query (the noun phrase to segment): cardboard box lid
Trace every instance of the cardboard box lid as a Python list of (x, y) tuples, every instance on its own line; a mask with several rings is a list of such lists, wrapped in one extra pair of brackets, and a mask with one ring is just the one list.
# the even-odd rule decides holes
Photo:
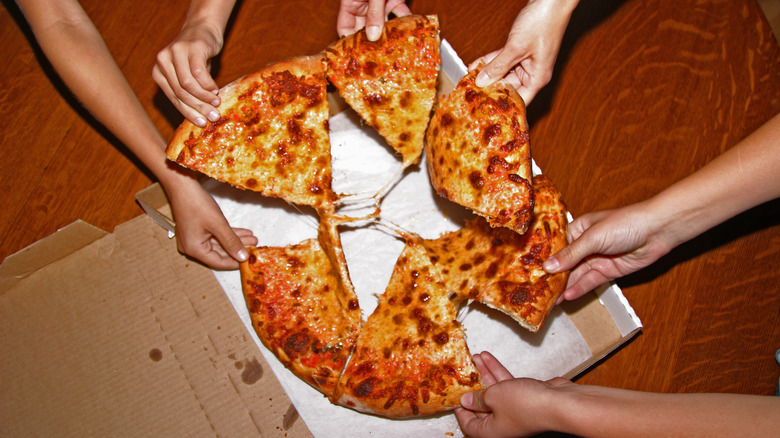
[(112, 235), (79, 221), (7, 258), (0, 267), (0, 347), (4, 353), (0, 361), (0, 419), (1, 436), (258, 436), (262, 435), (311, 436), (302, 421), (295, 421), (294, 409), (244, 328), (209, 269), (180, 256), (173, 240), (145, 215), (119, 226)]

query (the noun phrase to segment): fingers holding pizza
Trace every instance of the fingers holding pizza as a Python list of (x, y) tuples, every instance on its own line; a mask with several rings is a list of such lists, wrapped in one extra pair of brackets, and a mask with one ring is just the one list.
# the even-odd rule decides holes
[(340, 4), (339, 13), (337, 21), (337, 32), (340, 37), (352, 34), (364, 28), (366, 29), (366, 33), (369, 41), (377, 41), (381, 35), (383, 26), (388, 16), (392, 14), (397, 17), (401, 17), (411, 15), (411, 12), (404, 0), (342, 0)]
[(220, 113), (217, 108), (221, 102), (218, 92), (219, 88), (210, 73), (210, 60), (221, 52), (224, 40), (224, 33), (228, 19), (235, 4), (235, 0), (193, 2), (181, 31), (174, 41), (159, 52), (152, 73), (152, 77), (164, 93), (185, 118), (197, 126), (205, 127), (208, 122), (214, 122), (220, 118)]
[(550, 80), (566, 27), (578, 0), (532, 0), (520, 12), (513, 23), (504, 47), (481, 57), (470, 65), (471, 70), (481, 63), (487, 64), (476, 79), (476, 87), (484, 87), (490, 85), (503, 78), (515, 88), (523, 99), (526, 105), (530, 104), (535, 96)]

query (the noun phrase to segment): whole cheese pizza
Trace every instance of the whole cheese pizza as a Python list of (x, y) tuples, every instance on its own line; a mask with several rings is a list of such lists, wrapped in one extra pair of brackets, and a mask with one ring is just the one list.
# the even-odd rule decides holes
[(525, 233), (531, 223), (534, 199), (531, 178), (531, 157), (528, 128), (523, 100), (512, 86), (501, 79), (489, 87), (479, 88), (474, 83), (479, 68), (466, 75), (449, 95), (440, 99), (426, 135), (425, 149), (431, 184), (441, 196), (470, 209), (487, 219), (490, 226), (510, 228), (521, 234)]
[[(541, 268), (542, 261), (566, 245), (566, 211), (559, 192), (546, 176), (531, 177), (531, 158), (524, 104), (512, 87), (502, 83), (483, 89), (474, 86), (475, 71), (466, 76), (449, 96), (441, 99), (433, 116), (440, 60), (437, 17), (410, 16), (388, 21), (378, 42), (368, 41), (363, 30), (327, 46), (323, 54), (277, 62), (220, 89), (222, 118), (202, 129), (186, 121), (176, 131), (167, 151), (169, 159), (219, 180), (294, 204), (313, 206), (319, 216), (318, 238), (286, 246), (249, 248), (250, 258), (240, 264), (241, 286), (254, 330), (262, 343), (286, 368), (340, 406), (389, 418), (405, 418), (435, 414), (458, 407), (461, 394), (482, 388), (481, 377), (474, 363), (457, 316), (460, 308), (475, 300), (509, 314), (530, 331), (538, 331), (565, 286), (568, 273), (549, 275)], [(338, 229), (347, 222), (381, 220), (380, 198), (373, 214), (357, 219), (337, 213), (340, 197), (332, 189), (326, 88), (329, 79), (348, 104), (381, 134), (402, 157), (403, 168), (418, 162), (425, 148), (431, 184), (439, 194), (479, 214), (460, 230), (430, 240), (394, 227), (406, 244), (373, 313), (363, 320)]]

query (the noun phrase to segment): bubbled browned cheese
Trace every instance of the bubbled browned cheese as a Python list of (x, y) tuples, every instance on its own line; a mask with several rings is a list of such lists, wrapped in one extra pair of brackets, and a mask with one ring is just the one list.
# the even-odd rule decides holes
[(295, 58), (275, 63), (260, 71), (242, 78), (221, 89), (219, 93), (222, 103), (219, 107), (222, 117), (201, 129), (186, 120), (177, 130), (167, 150), (168, 157), (180, 164), (240, 188), (259, 192), (267, 196), (278, 197), (295, 204), (324, 208), (333, 204), (337, 198), (331, 187), (332, 174), (328, 128), (328, 105), (326, 97), (326, 80), (322, 66), (322, 56)]
[(456, 319), (457, 309), (449, 299), (446, 288), (431, 265), (429, 257), (418, 238), (409, 237), (405, 248), (398, 259), (385, 293), (380, 297), (376, 308), (361, 329), (354, 352), (332, 398), (333, 402), (356, 410), (394, 418), (428, 415), (452, 409), (457, 406), (463, 393), (481, 388), (481, 379), (468, 351), (463, 329)]
[(360, 311), (357, 298), (350, 287), (344, 288), (338, 274), (316, 238), (286, 247), (249, 247), (249, 260), (240, 265), (242, 288), (253, 326), (260, 340), (288, 368), (297, 376), (328, 396), (332, 393), (355, 343), (360, 324)]
[(457, 294), (458, 300), (475, 300), (508, 314), (529, 330), (536, 332), (542, 325), (565, 287), (569, 271), (551, 275), (542, 268), (543, 261), (566, 246), (567, 225), (566, 210), (560, 194), (549, 178), (543, 175), (532, 177), (536, 198), (533, 223), (524, 236), (504, 227), (491, 228), (481, 216), (471, 220), (460, 230), (446, 234), (436, 239), (424, 240), (423, 244), (427, 249), (433, 265), (437, 269), (448, 289)]
[(401, 154), (404, 167), (419, 162), (423, 146), (424, 137), (436, 96), (436, 91), (440, 62), (438, 20), (436, 16), (409, 16), (391, 20), (385, 23), (381, 37), (376, 41), (369, 41), (364, 30), (343, 38), (330, 45), (325, 52), (327, 76), (347, 103), (370, 125), (375, 128), (394, 150)]
[(464, 77), (450, 94), (441, 99), (432, 117), (426, 136), (425, 147), (430, 178), (432, 185), (440, 195), (485, 217), (491, 226), (510, 228), (521, 234), (525, 233), (531, 221), (534, 200), (531, 182), (531, 156), (524, 102), (514, 89), (502, 80), (488, 87), (479, 88), (474, 85), (478, 68)]

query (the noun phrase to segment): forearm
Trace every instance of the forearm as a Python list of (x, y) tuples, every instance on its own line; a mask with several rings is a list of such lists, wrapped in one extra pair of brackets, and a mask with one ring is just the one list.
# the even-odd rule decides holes
[(187, 15), (185, 22), (184, 27), (193, 26), (203, 26), (210, 30), (218, 39), (220, 47), (222, 46), (226, 26), (236, 2), (236, 0), (192, 0)]
[(780, 121), (780, 115), (777, 115), (759, 129), (696, 172), (674, 184), (648, 201), (647, 205), (661, 236), (673, 247), (694, 237), (744, 211), (780, 196)]
[(770, 436), (774, 434), (780, 421), (780, 397), (730, 394), (667, 394), (649, 393), (602, 387), (576, 385), (561, 392), (553, 410), (555, 418), (551, 429), (582, 436), (614, 437), (701, 436)]
[(566, 18), (570, 16), (578, 4), (580, 0), (530, 0), (528, 4), (535, 3), (543, 3), (549, 6), (555, 8), (559, 12), (566, 15)]
[(171, 169), (168, 165), (164, 154), (165, 142), (155, 125), (148, 116), (105, 45), (99, 33), (77, 2), (61, 0), (48, 2), (37, 0), (18, 0), (18, 4), (29, 22), (39, 44), (54, 68), (74, 95), (87, 110), (137, 156), (163, 184), (169, 187), (176, 181), (189, 178)]

